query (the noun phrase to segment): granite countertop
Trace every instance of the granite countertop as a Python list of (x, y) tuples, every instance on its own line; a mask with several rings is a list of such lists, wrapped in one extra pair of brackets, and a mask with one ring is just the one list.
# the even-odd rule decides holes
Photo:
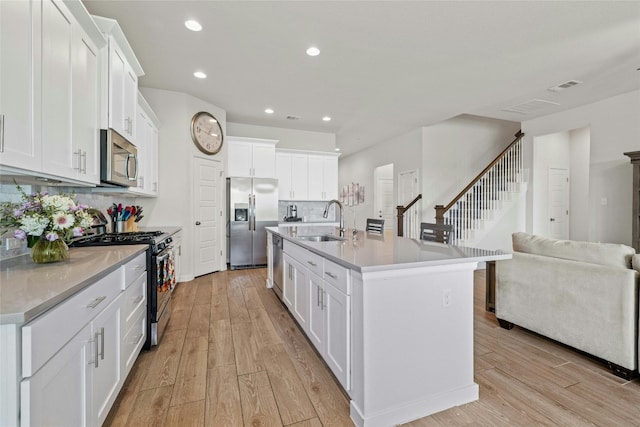
[(345, 267), (362, 272), (368, 272), (463, 263), (508, 259), (512, 257), (510, 253), (458, 246), (418, 240), (402, 237), (393, 236), (388, 232), (381, 236), (358, 229), (357, 240), (353, 240), (351, 228), (345, 232), (345, 240), (318, 242), (302, 240), (297, 237), (329, 234), (338, 236), (338, 231), (335, 227), (320, 226), (316, 227), (267, 227), (268, 231), (278, 234), (284, 238)]
[(68, 259), (62, 262), (47, 264), (35, 264), (29, 254), (6, 260), (0, 261), (0, 324), (21, 324), (29, 321), (113, 271), (147, 249), (149, 245), (127, 245), (125, 246), (106, 246), (70, 248)]

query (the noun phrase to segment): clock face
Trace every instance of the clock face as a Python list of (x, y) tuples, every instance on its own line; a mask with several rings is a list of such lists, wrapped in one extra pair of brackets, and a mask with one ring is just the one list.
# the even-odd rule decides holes
[(205, 112), (199, 112), (194, 115), (191, 124), (191, 133), (193, 141), (200, 151), (206, 154), (216, 154), (222, 148), (223, 140), (223, 135), (221, 127), (219, 123), (215, 117), (209, 113)]

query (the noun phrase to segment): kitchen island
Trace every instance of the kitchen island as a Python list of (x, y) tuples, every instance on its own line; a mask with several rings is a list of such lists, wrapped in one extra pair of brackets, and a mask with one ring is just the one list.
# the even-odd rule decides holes
[(332, 227), (273, 227), (266, 230), (283, 238), (283, 301), (350, 397), (351, 417), (357, 426), (387, 426), (399, 424), (478, 399), (478, 385), (474, 382), (473, 365), (473, 273), (479, 262), (511, 258), (510, 254), (416, 240), (388, 235), (383, 236), (358, 231), (355, 241), (349, 229), (343, 239), (336, 239), (336, 229)]

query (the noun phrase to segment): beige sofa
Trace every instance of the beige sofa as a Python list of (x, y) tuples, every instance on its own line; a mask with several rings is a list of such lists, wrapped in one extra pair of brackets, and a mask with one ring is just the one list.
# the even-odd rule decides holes
[(514, 252), (512, 260), (496, 261), (496, 316), (503, 328), (510, 329), (515, 324), (595, 356), (607, 362), (615, 374), (624, 378), (636, 377), (638, 373), (640, 347), (639, 342), (638, 297), (640, 258), (631, 247), (618, 244), (605, 244), (551, 239), (519, 232), (512, 235)]

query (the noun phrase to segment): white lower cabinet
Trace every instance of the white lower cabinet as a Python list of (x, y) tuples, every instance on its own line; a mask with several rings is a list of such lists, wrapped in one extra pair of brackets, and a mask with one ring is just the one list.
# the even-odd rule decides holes
[(91, 380), (91, 416), (92, 424), (100, 425), (104, 422), (109, 411), (119, 392), (122, 380), (120, 354), (121, 356), (121, 311), (123, 296), (121, 293), (111, 304), (96, 317), (92, 323), (92, 332), (89, 342), (94, 347), (90, 351), (88, 365), (90, 372), (88, 376)]
[(146, 252), (135, 258), (22, 327), (21, 351), (22, 367), (22, 380), (20, 384), (20, 423), (21, 427), (46, 425), (61, 426), (99, 426), (103, 424), (130, 370), (146, 339)]
[(296, 320), (323, 358), (345, 390), (350, 390), (350, 342), (351, 338), (350, 303), (350, 277), (349, 270), (286, 240), (284, 250), (285, 273), (283, 299)]
[(61, 426), (76, 426), (80, 427), (90, 425), (88, 420), (90, 412), (90, 384), (88, 375), (91, 371), (90, 358), (92, 346), (88, 339), (91, 334), (91, 325), (87, 325), (34, 375), (21, 383), (21, 426), (40, 426), (44, 425)]

